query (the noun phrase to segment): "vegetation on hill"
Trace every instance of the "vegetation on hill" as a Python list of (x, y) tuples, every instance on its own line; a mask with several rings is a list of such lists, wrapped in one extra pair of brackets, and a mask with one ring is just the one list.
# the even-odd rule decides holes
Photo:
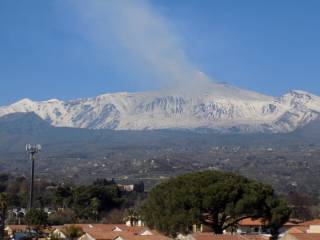
[[(305, 127), (288, 134), (220, 134), (207, 129), (199, 129), (195, 131), (173, 130), (139, 131), (120, 131), (60, 128), (52, 127), (34, 114), (15, 114), (0, 119), (0, 173), (9, 173), (14, 176), (29, 176), (29, 169), (30, 163), (24, 150), (26, 143), (39, 143), (43, 144), (43, 150), (36, 160), (36, 177), (56, 183), (75, 183), (70, 185), (90, 184), (97, 178), (115, 179), (119, 182), (128, 183), (142, 180), (145, 184), (146, 189), (150, 189), (156, 184), (167, 178), (189, 172), (212, 169), (224, 171), (236, 172), (247, 177), (269, 184), (279, 193), (293, 195), (301, 194), (307, 196), (308, 204), (301, 205), (296, 197), (292, 205), (300, 205), (294, 215), (303, 219), (314, 218), (318, 217), (320, 212), (320, 194), (318, 177), (320, 169), (320, 122), (317, 121)], [(22, 201), (23, 193), (9, 201)], [(15, 188), (25, 189), (24, 180)], [(2, 181), (0, 179), (0, 190)]]
[[(50, 208), (52, 212), (45, 222), (51, 224), (56, 225), (68, 223), (89, 222), (122, 222), (125, 216), (126, 209), (133, 207), (145, 197), (145, 192), (127, 192), (120, 189), (114, 181), (105, 179), (98, 179), (91, 184), (87, 185), (58, 184), (39, 180), (35, 181), (35, 208), (43, 209)], [(27, 206), (28, 192), (28, 182), (26, 178), (22, 177), (13, 178), (7, 175), (0, 175), (0, 179), (5, 180), (0, 182), (1, 192), (5, 192), (7, 196), (8, 209), (19, 208), (24, 208)], [(37, 216), (41, 213), (32, 211), (27, 213), (26, 217), (18, 220), (36, 227), (39, 219)], [(12, 223), (16, 223), (13, 218)]]

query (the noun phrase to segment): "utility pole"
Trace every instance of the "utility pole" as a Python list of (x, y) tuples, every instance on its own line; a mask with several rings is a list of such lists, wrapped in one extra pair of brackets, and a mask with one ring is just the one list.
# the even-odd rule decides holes
[(33, 201), (34, 181), (34, 167), (35, 155), (41, 151), (41, 145), (39, 144), (27, 144), (26, 147), (26, 152), (29, 153), (29, 157), (31, 162), (31, 177), (30, 181), (29, 204), (29, 209), (32, 209), (33, 205)]

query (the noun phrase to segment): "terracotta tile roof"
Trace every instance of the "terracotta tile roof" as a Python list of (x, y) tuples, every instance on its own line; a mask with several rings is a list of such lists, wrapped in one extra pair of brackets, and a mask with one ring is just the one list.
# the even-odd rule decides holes
[(300, 223), (294, 222), (289, 221), (285, 223), (284, 226), (290, 227), (291, 226), (296, 226)]
[(297, 224), (303, 223), (304, 222), (300, 219), (294, 218), (290, 218), (289, 222), (291, 222)]
[(118, 237), (120, 237), (126, 240), (169, 240), (169, 238), (159, 234), (148, 235), (142, 236), (138, 234), (135, 234), (131, 232), (107, 232), (96, 230), (92, 230), (92, 229), (85, 232), (93, 238), (97, 240), (113, 240), (117, 238)]
[(8, 229), (9, 229), (13, 231), (23, 231), (27, 230), (28, 227), (25, 225), (9, 225), (5, 228)]
[(235, 235), (221, 234), (203, 233), (199, 233), (192, 236), (197, 240), (268, 240), (269, 238), (262, 235)]
[[(93, 238), (97, 240), (113, 240), (120, 237), (126, 240), (168, 240), (170, 239), (162, 235), (156, 231), (147, 229), (148, 228), (135, 226), (131, 227), (124, 224), (74, 224), (74, 226), (80, 227), (85, 233), (89, 235)], [(142, 235), (145, 231), (149, 231), (152, 235)], [(59, 229), (64, 229), (62, 228), (70, 225), (59, 226), (58, 230)]]
[[(88, 224), (84, 226), (81, 228), (85, 231), (88, 230), (92, 230), (108, 232), (114, 232), (112, 231), (121, 232), (130, 232), (134, 234), (139, 234), (145, 231), (146, 229), (145, 227), (141, 227), (135, 226), (131, 227), (124, 224)], [(122, 230), (120, 231), (115, 231), (117, 230)]]
[(307, 233), (307, 230), (310, 228), (307, 226), (297, 226), (293, 227), (288, 230), (288, 233)]
[(289, 235), (293, 236), (296, 240), (319, 240), (320, 238), (320, 233), (294, 233)]
[(60, 229), (60, 230), (66, 227), (68, 227), (72, 225), (78, 227), (79, 227), (84, 231), (92, 229), (108, 232), (109, 231), (111, 232), (117, 228), (123, 231), (126, 231), (139, 234), (146, 230), (146, 228), (145, 227), (133, 226), (133, 227), (125, 225), (126, 224), (64, 224), (66, 225), (57, 226), (53, 227), (56, 229)]
[(74, 226), (78, 227), (82, 229), (89, 226), (89, 224), (67, 224), (63, 225), (53, 226), (53, 228), (60, 230), (61, 230), (67, 227)]
[(269, 236), (257, 235), (243, 235), (244, 239), (247, 240), (269, 240), (270, 237)]
[(93, 238), (97, 240), (112, 240), (118, 237), (119, 235), (119, 233), (117, 232), (109, 232), (93, 231), (87, 231), (86, 233), (92, 237)]
[(64, 227), (73, 225), (79, 227), (83, 229), (86, 228), (97, 228), (105, 230), (110, 230), (110, 231), (117, 227), (118, 227), (125, 231), (139, 231), (145, 229), (145, 227), (135, 226), (131, 227), (124, 224), (92, 224), (89, 223), (85, 224), (67, 224), (60, 226), (56, 226), (62, 228)]
[[(240, 226), (265, 226), (267, 223), (264, 219), (260, 218), (256, 219), (250, 218), (244, 218), (246, 219), (242, 219), (239, 223)], [(294, 220), (290, 220), (283, 225), (289, 227), (291, 226), (295, 226), (298, 225), (297, 221), (293, 219)]]
[(298, 224), (301, 226), (305, 226), (316, 225), (320, 225), (320, 219), (316, 219), (314, 220), (308, 221)]
[(264, 220), (260, 218), (259, 219), (245, 218), (246, 219), (242, 219), (239, 223), (240, 226), (264, 226), (265, 224)]

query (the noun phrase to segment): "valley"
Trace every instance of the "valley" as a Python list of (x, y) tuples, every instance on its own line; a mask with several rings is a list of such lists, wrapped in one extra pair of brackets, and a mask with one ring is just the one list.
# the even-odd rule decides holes
[(118, 182), (129, 183), (143, 180), (148, 190), (155, 184), (172, 176), (178, 175), (182, 173), (210, 169), (236, 172), (272, 185), (280, 192), (285, 193), (292, 191), (303, 191), (314, 199), (319, 199), (318, 181), (317, 181), (320, 171), (320, 148), (319, 139), (320, 125), (317, 121), (291, 133), (272, 134), (268, 133), (244, 134), (219, 134), (209, 129), (202, 129), (197, 131), (175, 130), (129, 131), (97, 130), (52, 127), (35, 114), (30, 113), (26, 114), (14, 114), (0, 119), (0, 142), (1, 164), (0, 171), (5, 173), (9, 172), (16, 176), (29, 174), (29, 163), (27, 155), (24, 151), (24, 144), (31, 142), (43, 143), (43, 151), (36, 162), (37, 178), (63, 182), (77, 182), (88, 183), (98, 178), (115, 178)]

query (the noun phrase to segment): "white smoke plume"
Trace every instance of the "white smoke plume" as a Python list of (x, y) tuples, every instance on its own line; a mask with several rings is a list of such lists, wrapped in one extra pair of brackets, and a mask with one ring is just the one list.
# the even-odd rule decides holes
[(149, 80), (160, 81), (162, 87), (192, 89), (208, 82), (207, 77), (196, 69), (187, 58), (183, 50), (179, 45), (178, 37), (170, 27), (170, 24), (167, 19), (160, 15), (148, 1), (144, 0), (71, 0), (72, 6), (80, 17), (82, 24), (81, 28), (85, 35), (102, 49), (106, 47), (111, 41), (123, 50), (143, 66), (147, 72), (151, 72), (154, 78)]

